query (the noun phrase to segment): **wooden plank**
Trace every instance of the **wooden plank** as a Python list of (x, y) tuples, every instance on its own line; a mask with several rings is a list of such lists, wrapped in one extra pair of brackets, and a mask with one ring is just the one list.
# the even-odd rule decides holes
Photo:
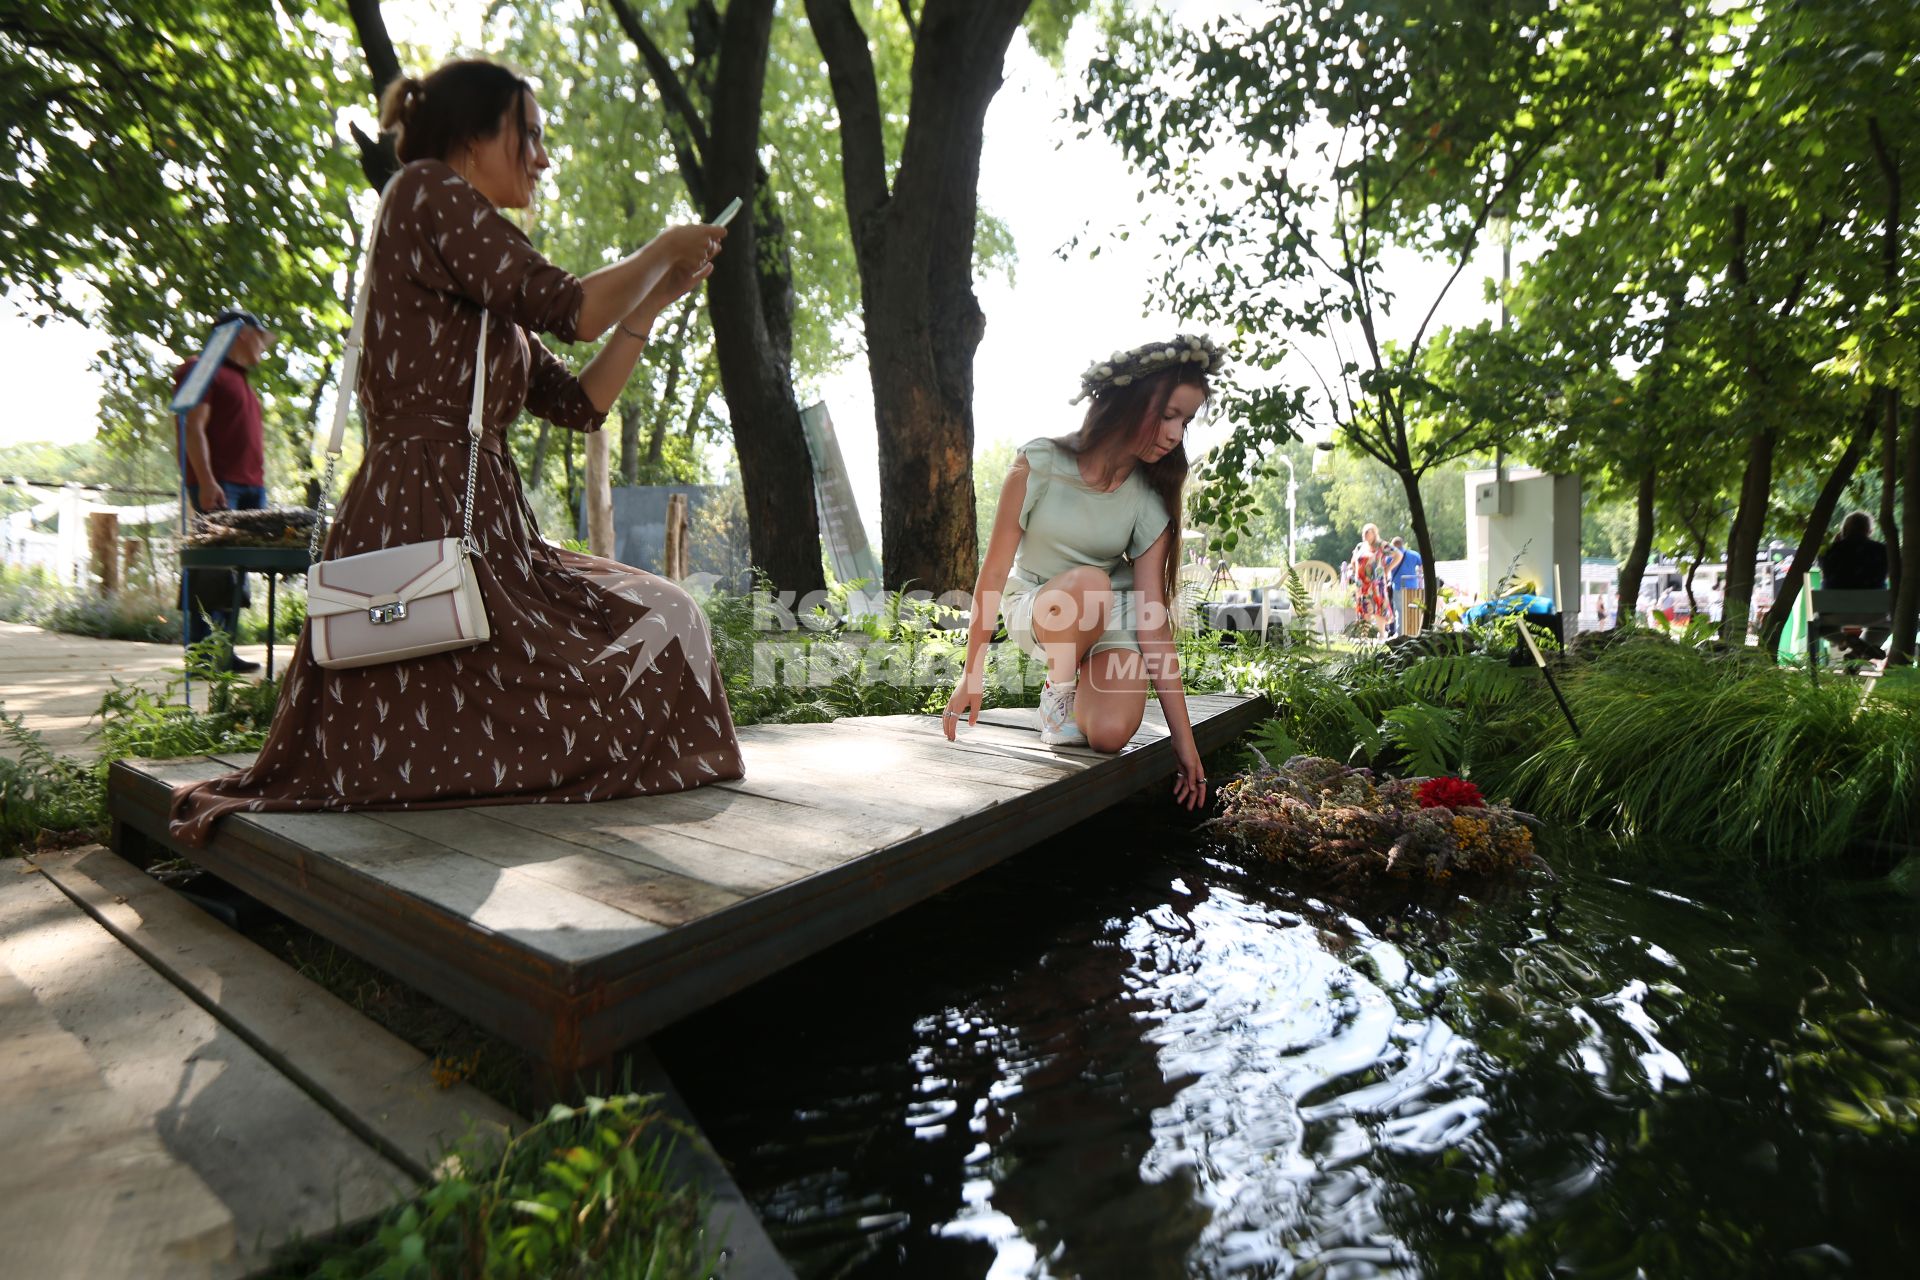
[(1055, 769), (1039, 761), (992, 762), (942, 748), (946, 745), (882, 732), (864, 723), (836, 722), (818, 725), (756, 726), (753, 738), (742, 737), (748, 788), (760, 777), (796, 772), (829, 773), (848, 782), (841, 790), (855, 798), (886, 798), (905, 791), (928, 796), (942, 788), (952, 789), (971, 804), (982, 785), (1021, 795), (1062, 775)]
[(150, 1119), (105, 1083), (82, 1042), (57, 1024), (8, 966), (0, 962), (0, 1149), (8, 1157), (0, 1165), (0, 1272), (19, 1277), (85, 1276), (92, 1280), (195, 1280), (241, 1274), (231, 1214), (194, 1171), (170, 1155)]
[(269, 1249), (296, 1233), (314, 1235), (383, 1210), (412, 1191), (408, 1175), (364, 1144), (338, 1120), (75, 906), (45, 876), (17, 875), (0, 890), (0, 958), (56, 1022), (85, 1044), (105, 1083), (152, 1122), (171, 1156), (194, 1171), (231, 1214), (239, 1270), (247, 1273), (265, 1263)]
[(591, 902), (599, 910), (578, 918), (566, 916), (526, 919), (520, 914), (528, 904), (517, 894), (489, 906), (491, 927), (535, 945), (547, 945), (534, 940), (557, 928), (580, 935), (580, 945), (567, 950), (567, 960), (585, 959), (659, 933), (662, 927), (682, 923), (739, 901), (742, 895), (702, 881), (608, 855), (522, 827), (488, 818), (485, 809), (380, 812), (368, 816), (387, 826), (505, 870), (514, 880), (535, 880)]
[(520, 1125), (518, 1117), (469, 1085), (436, 1086), (428, 1058), (240, 935), (220, 925), (174, 893), (104, 849), (96, 847), (34, 858), (43, 873), (106, 929), (323, 1104), (360, 1137), (419, 1180), (426, 1181), (446, 1150), (464, 1141), (471, 1123), (482, 1138), (502, 1138)]
[[(692, 791), (580, 805), (536, 807), (545, 818), (583, 830), (598, 828), (612, 831), (668, 829), (737, 851), (758, 853), (811, 870), (840, 866), (850, 855), (848, 849), (877, 849), (925, 831), (922, 822), (849, 810), (833, 814), (783, 800), (707, 786)], [(504, 806), (490, 812), (504, 815), (534, 812), (533, 808)]]
[[(204, 847), (186, 848), (168, 843), (164, 808), (157, 812), (137, 802), (139, 771), (119, 761), (109, 775), (109, 808), (119, 823), (186, 857), (271, 907), (461, 1013), (485, 1029), (513, 1043), (542, 1050), (551, 1036), (570, 1034), (565, 1025), (574, 969), (445, 913), (428, 909), (410, 895), (394, 893), (376, 877), (338, 864), (275, 833), (278, 823), (257, 820), (237, 834), (221, 824)], [(278, 815), (282, 818), (328, 820), (358, 815)]]
[(940, 718), (931, 716), (886, 716), (860, 719), (857, 723), (882, 732), (900, 733), (936, 741), (942, 750), (962, 750), (997, 759), (1007, 759), (1038, 764), (1051, 770), (1056, 777), (1081, 772), (1109, 756), (1086, 748), (1042, 744), (1035, 730), (998, 725), (986, 721), (970, 725), (963, 720), (952, 743), (946, 741)]
[(1034, 787), (1003, 772), (958, 761), (934, 773), (926, 769), (927, 755), (893, 735), (835, 729), (832, 725), (757, 726), (753, 738), (741, 735), (747, 773), (743, 779), (713, 783), (714, 787), (818, 805), (827, 798), (837, 807), (938, 823), (949, 821), (987, 805), (1020, 799)]
[[(899, 742), (888, 754), (897, 753), (895, 769), (936, 771), (952, 776), (993, 780), (1014, 778), (1044, 785), (1075, 774), (1104, 758), (1102, 754), (1075, 748), (1062, 751), (1038, 742), (1038, 734), (1029, 734), (1028, 751), (1008, 743), (992, 744), (969, 737), (966, 729), (955, 742), (946, 741), (937, 716), (894, 716), (835, 722), (835, 729), (857, 732), (870, 741), (876, 736)], [(1012, 736), (1020, 731), (1002, 728), (999, 732)]]
[(672, 826), (624, 825), (594, 811), (598, 806), (500, 806), (471, 810), (475, 815), (527, 832), (532, 832), (667, 873), (727, 889), (736, 899), (781, 886), (813, 873), (814, 868), (779, 859), (770, 852), (745, 851), (684, 834)]
[[(357, 885), (378, 884), (384, 896), (403, 895), (460, 931), (472, 926), (531, 950), (564, 967), (606, 950), (597, 934), (622, 934), (645, 926), (631, 914), (541, 878), (447, 845), (426, 833), (468, 811), (450, 809), (397, 812), (358, 811), (347, 813), (235, 813), (219, 823), (205, 850), (183, 849), (185, 855), (223, 875), (205, 860), (212, 851), (239, 847), (257, 852), (271, 847), (286, 851), (300, 863), (304, 878), (346, 870), (361, 872)], [(128, 762), (128, 772), (145, 775), (144, 762)], [(152, 799), (151, 785), (141, 794)], [(147, 813), (148, 824), (160, 815)]]
[[(1172, 747), (1163, 742), (1127, 752), (1020, 805), (993, 805), (847, 866), (745, 902), (595, 965), (590, 974), (605, 981), (604, 996), (582, 1020), (581, 1041), (588, 1050), (608, 1051), (717, 1000), (928, 897), (1096, 813), (1148, 782), (1165, 778)], [(1249, 699), (1196, 725), (1196, 739), (1203, 752), (1230, 740), (1257, 720), (1262, 704)]]

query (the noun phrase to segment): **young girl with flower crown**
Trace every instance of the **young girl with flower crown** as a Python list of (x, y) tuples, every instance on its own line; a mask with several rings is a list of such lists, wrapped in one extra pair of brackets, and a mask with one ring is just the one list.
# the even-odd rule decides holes
[(985, 655), (998, 617), (1004, 611), (1009, 636), (1022, 650), (1047, 663), (1037, 719), (1042, 742), (1118, 753), (1143, 720), (1149, 682), (1157, 692), (1178, 760), (1175, 799), (1190, 809), (1205, 804), (1206, 782), (1188, 718), (1171, 632), (1183, 492), (1189, 465), (1184, 446), (1186, 430), (1208, 396), (1207, 374), (1219, 366), (1219, 350), (1203, 336), (1182, 335), (1116, 354), (1084, 372), (1080, 396), (1092, 400), (1078, 433), (1063, 439), (1036, 438), (1023, 445), (1003, 487), (976, 588), (964, 670), (942, 722), (950, 741), (962, 720), (975, 725), (983, 699)]

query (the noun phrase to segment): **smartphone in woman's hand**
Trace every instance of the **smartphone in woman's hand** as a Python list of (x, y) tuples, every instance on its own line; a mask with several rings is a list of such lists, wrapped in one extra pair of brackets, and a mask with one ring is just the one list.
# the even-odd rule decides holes
[(736, 195), (708, 225), (719, 227), (725, 227), (737, 214), (743, 206), (743, 200)]

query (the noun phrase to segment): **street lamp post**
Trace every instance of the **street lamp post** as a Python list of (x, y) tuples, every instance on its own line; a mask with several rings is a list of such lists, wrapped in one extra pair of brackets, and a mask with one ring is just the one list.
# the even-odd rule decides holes
[(1295, 467), (1290, 457), (1281, 454), (1278, 459), (1285, 464), (1289, 473), (1286, 500), (1288, 518), (1287, 561), (1290, 568), (1295, 564), (1295, 543), (1297, 484)]

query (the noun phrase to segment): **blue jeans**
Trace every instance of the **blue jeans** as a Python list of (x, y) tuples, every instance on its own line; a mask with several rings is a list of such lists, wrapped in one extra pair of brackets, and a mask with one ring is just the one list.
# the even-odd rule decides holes
[[(236, 636), (239, 609), (200, 609), (190, 602), (185, 614), (188, 643), (197, 643), (207, 637), (213, 629), (224, 631), (231, 637)], [(229, 508), (237, 510), (256, 509), (266, 506), (266, 491), (263, 486), (245, 485), (222, 481), (221, 486), (227, 497)], [(236, 571), (219, 569), (191, 570), (199, 578), (224, 578), (230, 575), (236, 579), (235, 594), (242, 608), (250, 599), (247, 576)]]

